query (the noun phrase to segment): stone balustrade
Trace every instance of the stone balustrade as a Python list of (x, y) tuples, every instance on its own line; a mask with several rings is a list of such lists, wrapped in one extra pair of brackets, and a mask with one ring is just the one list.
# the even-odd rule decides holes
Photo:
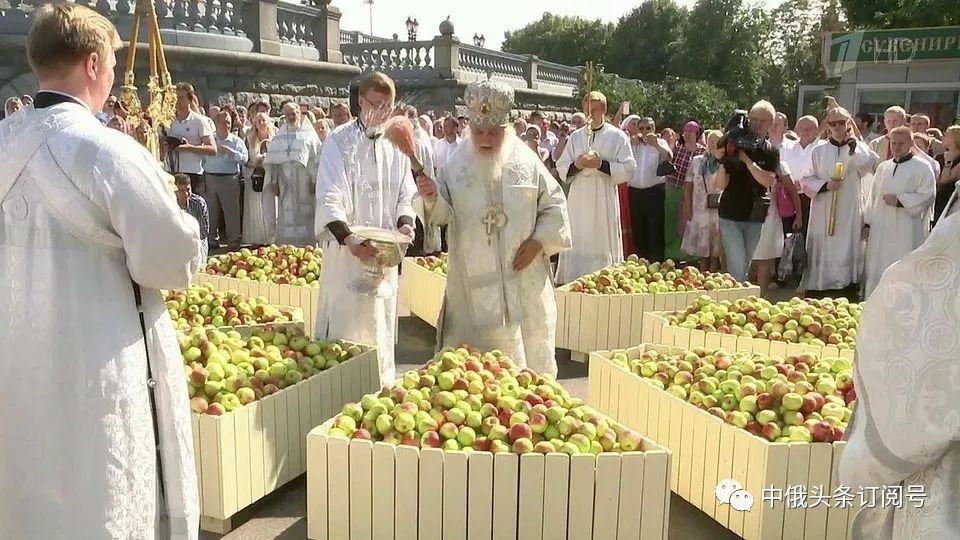
[(393, 41), (384, 41), (377, 43), (341, 43), (341, 51), (343, 55), (344, 63), (360, 68), (362, 72), (377, 71), (382, 71), (397, 79), (438, 79), (435, 64), (434, 42), (409, 41), (405, 42)]

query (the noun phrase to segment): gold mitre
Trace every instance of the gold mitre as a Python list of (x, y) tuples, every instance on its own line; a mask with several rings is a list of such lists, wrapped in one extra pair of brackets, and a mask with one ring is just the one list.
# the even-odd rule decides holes
[(511, 123), (510, 115), (514, 104), (514, 89), (507, 84), (486, 80), (471, 83), (465, 90), (464, 98), (471, 124), (480, 127), (494, 127), (507, 125)]

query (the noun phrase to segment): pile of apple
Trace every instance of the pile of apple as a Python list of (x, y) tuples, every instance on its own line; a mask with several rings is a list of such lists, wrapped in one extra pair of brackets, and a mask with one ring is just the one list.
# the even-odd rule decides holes
[(216, 329), (195, 328), (178, 336), (193, 411), (200, 414), (221, 415), (258, 400), (348, 360), (362, 352), (359, 346), (338, 341), (313, 341), (303, 335), (302, 330), (273, 328), (268, 326), (255, 332), (246, 340), (236, 331), (223, 332)]
[(173, 290), (165, 292), (165, 300), (169, 315), (179, 330), (187, 330), (193, 327), (211, 326), (216, 327), (288, 322), (294, 321), (294, 309), (290, 307), (280, 307), (272, 305), (265, 297), (247, 297), (234, 291), (223, 292), (214, 290), (213, 284), (192, 284), (187, 290)]
[(820, 359), (808, 353), (781, 359), (753, 353), (731, 353), (695, 349), (678, 354), (665, 354), (654, 350), (643, 352), (638, 359), (629, 359), (624, 351), (615, 351), (610, 359), (618, 366), (643, 378), (655, 386), (722, 419), (727, 423), (774, 442), (834, 442), (842, 439), (856, 402), (851, 361), (843, 358)]
[(244, 248), (239, 251), (211, 257), (203, 271), (208, 274), (225, 276), (254, 281), (314, 287), (318, 287), (322, 260), (322, 251), (315, 246), (271, 245), (252, 250)]
[(662, 263), (652, 263), (631, 254), (625, 262), (578, 278), (569, 285), (571, 291), (589, 294), (628, 294), (682, 292), (700, 290), (717, 290), (739, 288), (749, 285), (737, 282), (730, 274), (706, 273), (691, 265), (678, 270), (674, 261), (668, 259)]
[(796, 298), (774, 304), (762, 298), (750, 297), (732, 302), (726, 301), (719, 302), (702, 295), (687, 310), (667, 316), (670, 325), (686, 328), (793, 343), (799, 343), (817, 346), (833, 345), (840, 349), (851, 349), (855, 347), (857, 330), (863, 305), (849, 302), (846, 298), (817, 300)]
[(447, 348), (436, 355), (433, 361), (420, 370), (406, 372), (398, 383), (375, 394), (368, 394), (358, 403), (346, 404), (329, 431), (330, 436), (381, 441), (401, 445), (452, 450), (527, 453), (532, 452), (578, 454), (640, 450), (641, 439), (638, 434), (601, 415), (570, 394), (551, 377), (518, 367), (510, 358), (497, 351), (483, 353), (462, 347), (457, 349)]
[(415, 257), (415, 263), (435, 273), (443, 276), (447, 276), (448, 260), (447, 253), (442, 253), (438, 256)]

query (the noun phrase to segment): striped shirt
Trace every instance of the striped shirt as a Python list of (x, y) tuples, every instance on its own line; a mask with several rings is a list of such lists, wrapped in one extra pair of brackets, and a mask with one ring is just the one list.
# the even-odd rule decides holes
[(187, 201), (187, 206), (186, 211), (197, 220), (200, 229), (201, 239), (206, 240), (209, 233), (209, 219), (207, 206), (203, 198), (195, 194), (191, 194)]

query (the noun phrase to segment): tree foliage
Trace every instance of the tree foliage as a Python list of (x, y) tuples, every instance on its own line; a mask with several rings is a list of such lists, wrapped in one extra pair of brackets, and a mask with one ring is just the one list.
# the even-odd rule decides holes
[(583, 65), (588, 61), (596, 62), (605, 57), (609, 47), (609, 39), (615, 25), (597, 20), (589, 20), (578, 17), (556, 15), (546, 12), (541, 19), (515, 31), (506, 31), (502, 47), (504, 51), (519, 54), (533, 54), (544, 60), (570, 65)]
[(621, 17), (609, 40), (611, 45), (603, 62), (609, 71), (628, 77), (636, 77), (651, 81), (662, 81), (668, 73), (672, 72), (673, 52), (681, 37), (680, 31), (687, 22), (687, 11), (674, 0), (648, 0)]
[(842, 5), (849, 21), (854, 28), (894, 28), (943, 26), (960, 25), (960, 3), (955, 0), (842, 0)]

